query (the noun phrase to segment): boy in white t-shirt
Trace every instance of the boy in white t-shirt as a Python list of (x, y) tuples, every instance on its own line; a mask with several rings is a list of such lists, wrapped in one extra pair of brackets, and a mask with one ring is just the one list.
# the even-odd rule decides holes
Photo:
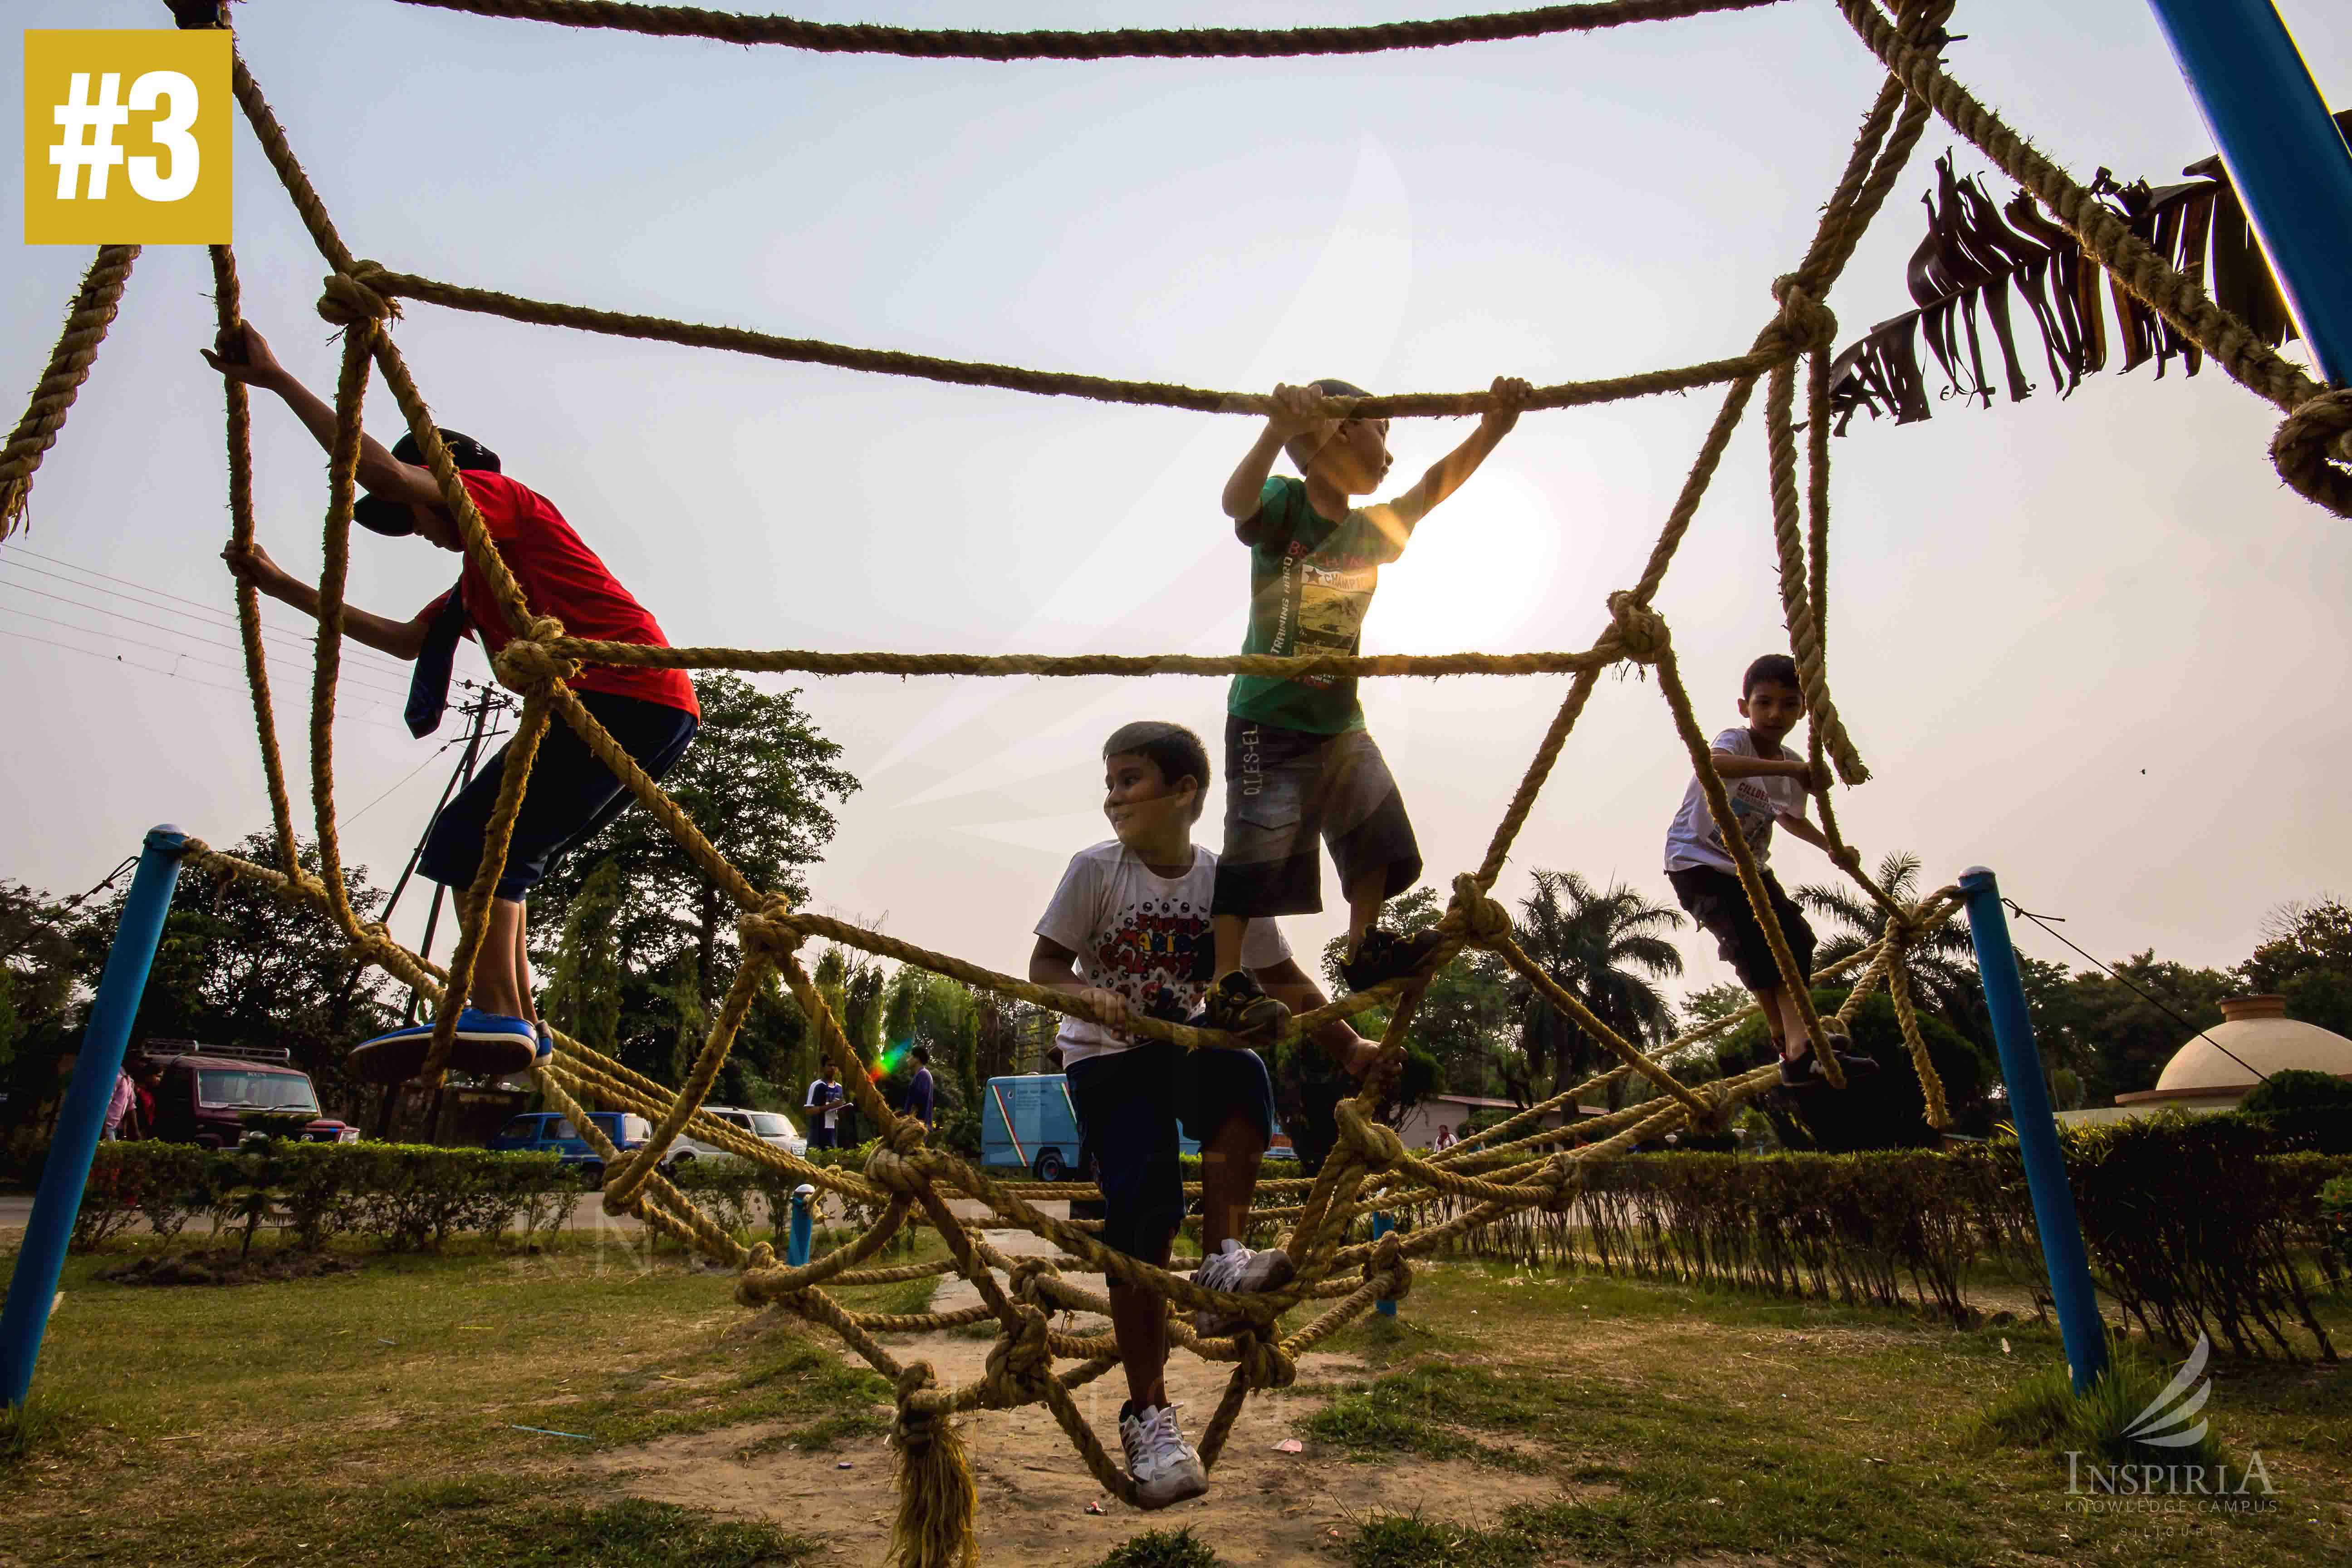
[[(1810, 974), (1816, 938), (1798, 906), (1785, 894), (1768, 864), (1775, 823), (1851, 869), (1859, 860), (1850, 848), (1840, 857), (1805, 816), (1807, 795), (1829, 787), (1829, 776), (1780, 744), (1804, 713), (1804, 700), (1794, 659), (1776, 653), (1758, 658), (1746, 670), (1738, 710), (1748, 725), (1722, 731), (1711, 742), (1713, 763), (1727, 789), (1736, 823), (1756, 861), (1782, 934), (1801, 973)], [(1756, 999), (1780, 1055), (1782, 1081), (1793, 1089), (1822, 1082), (1798, 1000), (1786, 992), (1766, 933), (1747, 895), (1698, 779), (1694, 776), (1668, 833), (1664, 869), (1683, 907), (1718, 941), (1718, 951)], [(1876, 1071), (1870, 1058), (1836, 1053), (1850, 1077)]]
[[(1202, 1149), (1202, 1261), (1192, 1277), (1202, 1287), (1229, 1292), (1277, 1289), (1294, 1271), (1282, 1250), (1250, 1251), (1240, 1242), (1262, 1156), (1276, 1126), (1270, 1075), (1255, 1051), (1181, 1048), (1069, 1016), (1057, 1036), (1070, 1094), (1104, 1198), (1104, 1244), (1163, 1268), (1183, 1215), (1178, 1125)], [(1116, 837), (1075, 855), (1038, 926), (1029, 979), (1087, 999), (1115, 1020), (1138, 1013), (1179, 1023), (1194, 1012), (1215, 973), (1211, 913), (1218, 857), (1191, 841), (1211, 779), (1208, 753), (1195, 732), (1170, 722), (1124, 725), (1105, 742), (1106, 812)], [(1206, 1474), (1196, 1451), (1184, 1440), (1164, 1387), (1167, 1324), (1161, 1298), (1110, 1277), (1106, 1282), (1130, 1394), (1118, 1417), (1123, 1449), (1142, 1508), (1158, 1509), (1205, 1491)], [(1323, 1005), (1324, 994), (1297, 965), (1276, 921), (1254, 921), (1241, 961), (1265, 992), (1296, 1012)], [(1375, 1062), (1379, 1047), (1341, 1022), (1318, 1032), (1318, 1041), (1360, 1078)], [(1202, 1334), (1230, 1333), (1242, 1325), (1199, 1311), (1193, 1321)]]
[(838, 1109), (845, 1094), (838, 1079), (837, 1068), (828, 1060), (824, 1066), (820, 1077), (810, 1083), (804, 1103), (810, 1127), (808, 1143), (812, 1149), (831, 1149), (836, 1147)]

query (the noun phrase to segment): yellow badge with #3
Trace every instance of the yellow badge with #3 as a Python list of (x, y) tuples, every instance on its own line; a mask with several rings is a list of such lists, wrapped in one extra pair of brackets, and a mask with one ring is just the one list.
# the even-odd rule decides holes
[(25, 242), (28, 244), (195, 244), (229, 242), (232, 218), (231, 35), (222, 30), (27, 30), (24, 35), (24, 158)]

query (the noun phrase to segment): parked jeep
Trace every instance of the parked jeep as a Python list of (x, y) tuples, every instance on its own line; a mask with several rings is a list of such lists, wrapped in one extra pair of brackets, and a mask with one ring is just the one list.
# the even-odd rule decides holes
[[(558, 1112), (540, 1111), (513, 1117), (487, 1145), (491, 1152), (546, 1152), (559, 1155), (566, 1165), (579, 1170), (590, 1188), (601, 1187), (604, 1172), (604, 1160), (569, 1119)], [(610, 1144), (624, 1152), (642, 1146), (650, 1137), (652, 1129), (646, 1119), (632, 1113), (600, 1111), (589, 1114)]]
[(209, 1047), (188, 1041), (150, 1041), (143, 1056), (161, 1069), (152, 1136), (213, 1148), (236, 1148), (247, 1134), (248, 1112), (270, 1112), (280, 1118), (307, 1113), (311, 1119), (286, 1136), (316, 1142), (357, 1142), (358, 1128), (320, 1115), (316, 1089), (307, 1074), (291, 1067), (289, 1052), (254, 1047)]

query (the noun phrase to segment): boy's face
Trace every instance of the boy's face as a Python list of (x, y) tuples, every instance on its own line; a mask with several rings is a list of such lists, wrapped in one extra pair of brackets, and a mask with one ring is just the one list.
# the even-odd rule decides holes
[(1335, 487), (1349, 495), (1368, 493), (1379, 489), (1393, 460), (1385, 444), (1390, 422), (1384, 418), (1352, 418), (1341, 421), (1330, 440), (1316, 454), (1313, 466)]
[(410, 507), (416, 535), (446, 550), (457, 551), (462, 549), (462, 539), (455, 520), (442, 508), (412, 502)]
[(1129, 848), (1162, 840), (1171, 826), (1180, 827), (1189, 838), (1192, 807), (1199, 786), (1189, 776), (1170, 786), (1154, 761), (1141, 753), (1121, 752), (1106, 757), (1106, 796), (1103, 808), (1117, 838)]
[(1740, 701), (1738, 709), (1757, 733), (1776, 743), (1792, 730), (1804, 713), (1804, 700), (1801, 689), (1771, 681), (1759, 681)]

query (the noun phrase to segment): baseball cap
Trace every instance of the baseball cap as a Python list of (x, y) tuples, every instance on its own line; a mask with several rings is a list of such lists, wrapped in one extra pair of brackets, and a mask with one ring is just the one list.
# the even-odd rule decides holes
[[(388, 537), (408, 536), (415, 531), (414, 521), (406, 506), (383, 497), (365, 493), (355, 503), (352, 521), (374, 532)], [(436, 426), (437, 432), (458, 469), (499, 472), (502, 468), (498, 455), (470, 437), (454, 430)], [(422, 467), (425, 459), (413, 432), (404, 435), (390, 451), (395, 459)]]

